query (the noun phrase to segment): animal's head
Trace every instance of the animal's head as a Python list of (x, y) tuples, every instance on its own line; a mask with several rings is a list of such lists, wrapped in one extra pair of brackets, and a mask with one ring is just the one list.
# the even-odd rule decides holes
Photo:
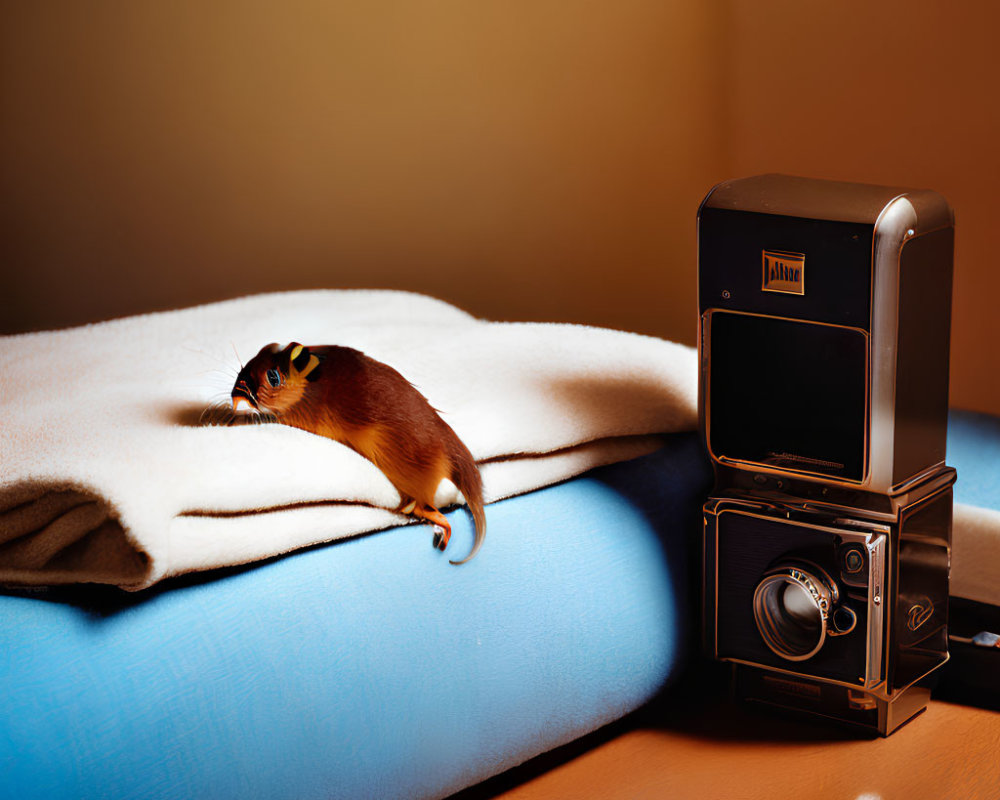
[(240, 410), (242, 404), (246, 404), (249, 408), (260, 412), (280, 415), (300, 400), (308, 385), (319, 377), (318, 367), (322, 358), (294, 341), (282, 350), (276, 342), (266, 346), (244, 366), (238, 375), (231, 394), (234, 410)]

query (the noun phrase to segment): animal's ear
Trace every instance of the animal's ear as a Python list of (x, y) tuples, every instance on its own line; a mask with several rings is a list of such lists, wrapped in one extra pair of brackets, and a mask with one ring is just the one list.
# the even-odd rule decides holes
[(295, 342), (291, 342), (283, 348), (276, 352), (278, 356), (276, 362), (285, 375), (291, 375), (293, 371), (292, 360), (292, 353), (302, 346)]
[(300, 372), (308, 363), (309, 359), (309, 350), (298, 342), (294, 342), (289, 345), (289, 353), (290, 365), (296, 372)]
[(271, 343), (263, 347), (262, 347), (257, 356), (272, 355), (278, 353), (280, 350), (280, 345), (277, 343)]
[(290, 374), (296, 376), (310, 380), (314, 380), (319, 376), (315, 371), (319, 364), (321, 359), (317, 356), (311, 353), (307, 347), (297, 343), (292, 343), (289, 347), (291, 348), (289, 355)]

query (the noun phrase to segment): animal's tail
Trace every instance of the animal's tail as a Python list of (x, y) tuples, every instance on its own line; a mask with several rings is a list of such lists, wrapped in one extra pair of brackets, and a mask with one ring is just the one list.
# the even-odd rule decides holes
[(462, 560), (449, 562), (456, 565), (464, 564), (473, 558), (479, 551), (484, 541), (486, 529), (486, 520), (483, 501), (482, 480), (478, 467), (471, 453), (456, 435), (452, 440), (449, 451), (452, 467), (451, 479), (464, 496), (474, 521), (475, 529), (474, 543), (471, 552)]

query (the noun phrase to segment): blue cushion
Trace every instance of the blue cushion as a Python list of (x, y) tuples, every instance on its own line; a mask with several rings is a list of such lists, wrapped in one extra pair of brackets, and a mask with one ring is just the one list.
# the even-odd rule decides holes
[[(694, 588), (689, 576), (700, 533), (700, 505), (710, 483), (710, 470), (694, 434), (673, 435), (659, 452), (488, 507), (489, 534), (479, 557), (457, 568), (433, 548), (426, 526), (407, 526), (282, 557), (257, 566), (175, 581), (136, 596), (97, 587), (0, 596), (0, 679), (5, 701), (0, 720), (0, 796), (169, 798), (437, 797), (457, 791), (616, 719), (651, 699), (680, 670), (692, 632)], [(451, 513), (454, 534), (449, 555), (466, 553), (473, 537), (466, 512)]]
[(964, 411), (952, 411), (949, 416), (947, 447), (947, 463), (956, 468), (958, 475), (954, 493), (955, 502), (978, 507), (1000, 510), (1000, 418), (986, 414)]

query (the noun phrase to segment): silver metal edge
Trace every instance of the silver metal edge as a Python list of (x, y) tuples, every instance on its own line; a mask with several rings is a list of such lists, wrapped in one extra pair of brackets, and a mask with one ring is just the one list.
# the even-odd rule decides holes
[(865, 681), (865, 688), (870, 689), (885, 682), (887, 675), (887, 666), (883, 664), (884, 640), (888, 633), (884, 628), (886, 596), (887, 596), (885, 561), (887, 555), (885, 546), (887, 539), (886, 534), (874, 534), (865, 544), (869, 552), (868, 641), (869, 648)]
[(917, 220), (916, 210), (904, 194), (895, 198), (884, 207), (874, 225), (872, 265), (872, 287), (870, 355), (870, 399), (869, 430), (870, 456), (867, 486), (872, 490), (889, 493), (892, 487), (894, 450), (896, 353), (898, 334), (898, 291), (899, 283), (898, 260), (901, 247), (908, 235), (912, 237)]

